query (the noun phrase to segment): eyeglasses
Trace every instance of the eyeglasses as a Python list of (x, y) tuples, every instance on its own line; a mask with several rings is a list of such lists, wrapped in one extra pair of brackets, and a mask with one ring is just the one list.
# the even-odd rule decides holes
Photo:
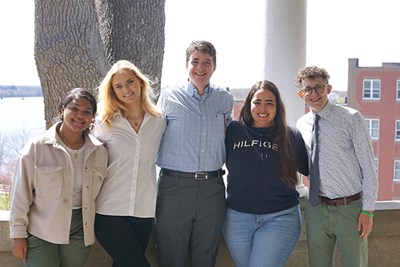
[(323, 90), (329, 85), (327, 84), (323, 85), (317, 85), (314, 87), (307, 87), (301, 90), (300, 90), (304, 96), (308, 96), (311, 95), (314, 90), (315, 90), (315, 92), (319, 94), (323, 92)]

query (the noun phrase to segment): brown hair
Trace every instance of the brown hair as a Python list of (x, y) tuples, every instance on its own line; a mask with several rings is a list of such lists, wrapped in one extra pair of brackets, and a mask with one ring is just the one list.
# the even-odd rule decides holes
[(327, 71), (323, 68), (321, 68), (314, 66), (310, 66), (299, 70), (297, 75), (295, 79), (296, 86), (299, 88), (301, 88), (301, 84), (304, 79), (308, 79), (313, 80), (317, 78), (321, 78), (327, 82), (329, 82), (330, 76)]
[(255, 93), (260, 90), (270, 91), (276, 97), (276, 114), (274, 120), (274, 124), (271, 139), (271, 141), (277, 144), (279, 148), (279, 156), (281, 164), (281, 176), (283, 181), (289, 186), (295, 186), (297, 183), (297, 167), (290, 139), (290, 131), (287, 125), (286, 118), (286, 111), (279, 91), (275, 84), (267, 80), (257, 82), (253, 85), (248, 94), (240, 111), (239, 122), (249, 126), (253, 125), (254, 121), (251, 115), (251, 101)]
[(190, 55), (196, 50), (209, 54), (212, 58), (213, 59), (213, 63), (216, 64), (216, 50), (214, 46), (210, 42), (202, 40), (200, 40), (192, 42), (186, 50), (186, 63), (188, 63), (190, 58)]

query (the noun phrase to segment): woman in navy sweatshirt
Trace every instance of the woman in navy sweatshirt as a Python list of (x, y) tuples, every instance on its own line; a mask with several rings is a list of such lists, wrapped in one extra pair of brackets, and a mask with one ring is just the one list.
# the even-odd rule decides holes
[(285, 108), (278, 89), (271, 81), (260, 81), (253, 85), (248, 94), (240, 112), (239, 121), (233, 121), (227, 129), (226, 138), (227, 165), (228, 173), (227, 200), (228, 207), (223, 231), (225, 239), (235, 264), (239, 267), (270, 266), (284, 266), (300, 236), (301, 228), (301, 219), (299, 205), (299, 195), (295, 187), (298, 181), (298, 172), (308, 176), (308, 158), (304, 142), (300, 133), (294, 128), (287, 126)]

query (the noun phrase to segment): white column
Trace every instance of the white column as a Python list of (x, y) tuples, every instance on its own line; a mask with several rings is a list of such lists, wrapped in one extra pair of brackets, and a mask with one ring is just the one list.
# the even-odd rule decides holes
[[(265, 74), (264, 78), (275, 83), (280, 91), (282, 97), (286, 108), (288, 125), (294, 126), (298, 118), (304, 114), (305, 104), (297, 95), (297, 88), (295, 87), (294, 80), (299, 68), (305, 66), (306, 62), (306, 22), (307, 0), (267, 0), (266, 7), (265, 42), (265, 66)], [(304, 186), (301, 178), (297, 187), (301, 196), (308, 196), (308, 188)]]
[(306, 0), (267, 0), (266, 13), (265, 56), (264, 58), (265, 62), (265, 79), (270, 80), (276, 84), (281, 93), (287, 112), (287, 118), (289, 125), (294, 126), (297, 120), (304, 112), (304, 103), (297, 95), (297, 91), (294, 83), (294, 79), (299, 68), (305, 66), (306, 62)]

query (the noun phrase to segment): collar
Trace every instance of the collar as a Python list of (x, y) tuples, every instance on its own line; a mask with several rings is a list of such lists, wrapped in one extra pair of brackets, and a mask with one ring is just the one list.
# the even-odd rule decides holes
[(212, 88), (210, 84), (205, 88), (204, 95), (202, 96), (200, 96), (196, 88), (189, 82), (187, 82), (186, 90), (188, 94), (196, 98), (198, 98), (204, 100), (206, 99), (208, 95), (212, 92)]
[[(321, 118), (325, 118), (329, 116), (329, 114), (333, 111), (334, 107), (334, 105), (328, 101), (327, 102), (325, 106), (318, 114)], [(314, 115), (314, 118), (317, 113), (313, 111), (312, 111), (313, 117)]]
[[(61, 145), (59, 141), (59, 137), (58, 137), (56, 129), (61, 125), (61, 121), (59, 121), (49, 128), (45, 133), (45, 135), (43, 139), (43, 143), (50, 144), (54, 144), (52, 145), (57, 146)], [(84, 146), (88, 145), (89, 147), (102, 145), (103, 143), (93, 136), (85, 132), (84, 134), (85, 142)]]
[(250, 132), (256, 135), (263, 136), (268, 136), (272, 134), (274, 129), (274, 126), (269, 127), (257, 128), (254, 127), (250, 125), (244, 124), (242, 124), (244, 128), (248, 130)]

